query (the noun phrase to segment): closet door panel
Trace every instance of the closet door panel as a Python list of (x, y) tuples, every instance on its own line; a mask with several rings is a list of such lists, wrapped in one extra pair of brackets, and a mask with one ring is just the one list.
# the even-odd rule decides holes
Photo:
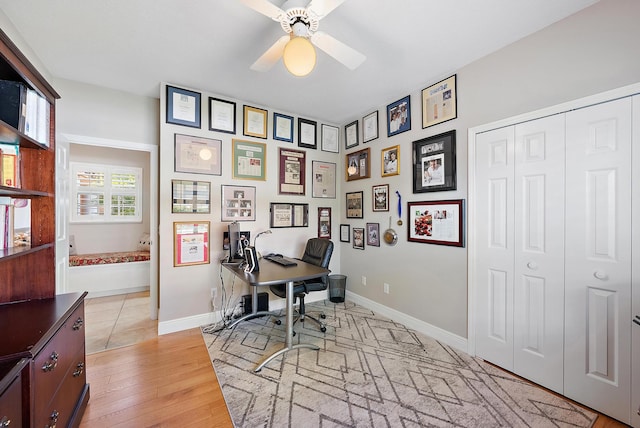
[(515, 141), (514, 246), (514, 372), (559, 393), (563, 392), (564, 302), (564, 197), (565, 133), (564, 113), (516, 125), (515, 130)]
[(513, 198), (514, 127), (510, 127), (492, 131), (478, 135), (476, 139), (476, 185), (478, 226), (477, 235), (477, 258), (476, 281), (477, 285), (476, 353), (479, 357), (513, 371)]
[(628, 423), (630, 419), (631, 317), (631, 98), (626, 98), (577, 110), (567, 113), (567, 163), (566, 234), (567, 238), (565, 295), (566, 303), (565, 395), (622, 421)]
[[(640, 216), (640, 135), (640, 95), (637, 95), (632, 98), (632, 109), (633, 113), (632, 122), (632, 165), (634, 165), (632, 173), (632, 192), (632, 211), (634, 220), (632, 224), (632, 302), (633, 308), (632, 315), (635, 320), (640, 322), (636, 316), (640, 317), (640, 220), (637, 220)], [(632, 331), (632, 356), (631, 360), (632, 384), (631, 415), (631, 426), (640, 427), (640, 325), (633, 322), (630, 323)]]

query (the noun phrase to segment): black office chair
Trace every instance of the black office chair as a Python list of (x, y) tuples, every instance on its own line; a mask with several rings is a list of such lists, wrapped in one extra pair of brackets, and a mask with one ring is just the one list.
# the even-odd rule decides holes
[[(326, 276), (316, 279), (294, 283), (293, 291), (294, 297), (300, 299), (298, 310), (298, 314), (293, 322), (304, 322), (307, 317), (318, 324), (322, 332), (326, 332), (326, 325), (318, 319), (306, 313), (304, 297), (310, 292), (326, 290), (329, 282), (327, 274)], [(304, 253), (300, 260), (312, 264), (325, 268), (328, 268), (333, 250), (333, 242), (327, 239), (319, 238), (312, 238), (307, 241)], [(282, 298), (286, 298), (286, 283), (270, 285), (271, 292)], [(326, 318), (325, 313), (320, 313), (320, 319)], [(281, 320), (277, 319), (275, 324), (281, 324)]]

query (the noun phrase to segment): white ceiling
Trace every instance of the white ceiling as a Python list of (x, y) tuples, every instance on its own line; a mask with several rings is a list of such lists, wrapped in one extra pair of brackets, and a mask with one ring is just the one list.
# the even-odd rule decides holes
[[(437, 82), (469, 63), (593, 4), (598, 0), (348, 0), (320, 21), (320, 29), (364, 54), (368, 58), (357, 70), (351, 71), (318, 49), (317, 67), (308, 77), (297, 78), (287, 73), (281, 61), (267, 73), (251, 72), (250, 65), (284, 33), (278, 23), (234, 0), (0, 0), (0, 7), (47, 68), (54, 76), (158, 98), (160, 82), (168, 82), (245, 101), (249, 104), (340, 124)], [(271, 0), (278, 6), (283, 7), (284, 0)]]

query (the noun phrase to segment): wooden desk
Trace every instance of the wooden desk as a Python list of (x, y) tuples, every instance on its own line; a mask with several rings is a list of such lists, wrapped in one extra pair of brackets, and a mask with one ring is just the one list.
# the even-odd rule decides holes
[(307, 348), (318, 350), (316, 345), (300, 343), (293, 346), (293, 290), (294, 282), (318, 278), (329, 274), (331, 270), (298, 260), (294, 260), (298, 265), (285, 267), (265, 259), (261, 259), (258, 272), (247, 273), (238, 265), (222, 263), (224, 267), (251, 286), (252, 290), (252, 312), (231, 323), (228, 328), (233, 328), (238, 322), (271, 313), (257, 310), (258, 300), (257, 287), (282, 283), (286, 283), (286, 336), (285, 347), (268, 356), (254, 371), (258, 372), (269, 362), (278, 356), (294, 349)]

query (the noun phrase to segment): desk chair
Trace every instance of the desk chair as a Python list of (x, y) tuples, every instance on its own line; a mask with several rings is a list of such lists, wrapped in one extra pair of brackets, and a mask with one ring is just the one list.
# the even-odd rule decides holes
[[(307, 281), (296, 282), (293, 289), (294, 297), (300, 300), (298, 311), (298, 315), (294, 321), (294, 323), (298, 321), (304, 322), (307, 317), (318, 324), (322, 332), (326, 332), (326, 325), (318, 319), (306, 313), (304, 297), (310, 292), (326, 290), (329, 282), (328, 275), (321, 278)], [(333, 250), (333, 242), (327, 239), (317, 238), (312, 238), (307, 241), (304, 253), (300, 260), (312, 264), (325, 268), (328, 268)], [(282, 298), (286, 298), (286, 283), (270, 285), (271, 292)], [(326, 318), (325, 313), (320, 313), (320, 319)], [(277, 319), (275, 324), (281, 324), (281, 320)]]

